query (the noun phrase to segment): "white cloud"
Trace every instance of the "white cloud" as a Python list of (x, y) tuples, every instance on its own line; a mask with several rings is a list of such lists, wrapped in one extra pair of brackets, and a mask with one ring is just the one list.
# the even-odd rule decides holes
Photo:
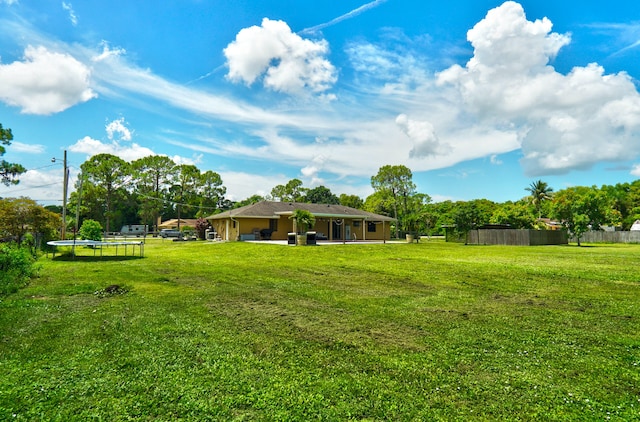
[(640, 177), (640, 164), (635, 164), (632, 169), (630, 173), (632, 175), (638, 177)]
[(414, 146), (409, 153), (409, 157), (421, 158), (436, 155), (444, 155), (452, 150), (448, 145), (443, 145), (438, 138), (433, 125), (427, 121), (416, 121), (408, 118), (405, 114), (401, 114), (396, 119), (396, 123), (400, 128), (412, 141)]
[[(5, 186), (0, 184), (0, 197), (16, 197), (25, 196), (46, 204), (62, 204), (63, 188), (62, 190), (63, 180), (63, 171), (61, 165), (59, 168), (51, 169), (46, 171), (38, 170), (29, 170), (20, 176), (20, 183), (17, 185)], [(70, 171), (69, 188), (74, 185), (77, 175), (75, 169), (71, 168)]]
[(89, 86), (90, 72), (88, 67), (68, 54), (53, 52), (44, 47), (36, 47), (30, 46), (25, 49), (23, 61), (17, 61), (7, 65), (0, 64), (0, 100), (11, 106), (21, 107), (23, 113), (48, 115), (62, 111), (76, 104), (90, 100), (97, 96)]
[(0, 3), (4, 3), (8, 5), (17, 4), (18, 2), (18, 0), (0, 0)]
[[(126, 123), (124, 118), (120, 118), (111, 122), (107, 124), (105, 129), (107, 133), (108, 139), (112, 140), (121, 141), (130, 141), (132, 137), (131, 132), (125, 125)], [(115, 135), (119, 135), (117, 139)]]
[(76, 26), (78, 22), (78, 19), (76, 14), (71, 3), (67, 3), (63, 1), (62, 4), (62, 8), (69, 13), (69, 18), (73, 26)]
[(498, 155), (494, 154), (495, 155), (491, 155), (490, 160), (491, 164), (496, 165), (502, 165), (503, 163), (503, 161), (498, 158)]
[(70, 152), (85, 153), (89, 157), (97, 154), (104, 153), (111, 154), (119, 157), (126, 161), (131, 161), (151, 155), (156, 155), (152, 150), (134, 143), (123, 146), (115, 141), (107, 143), (86, 136), (79, 140), (68, 148)]
[(480, 125), (491, 125), (497, 128), (505, 126), (518, 127), (524, 157), (522, 163), (526, 173), (530, 176), (565, 173), (573, 169), (590, 168), (595, 162), (624, 160), (639, 153), (640, 149), (636, 134), (640, 126), (640, 97), (630, 77), (625, 73), (606, 75), (602, 67), (596, 64), (575, 68), (566, 75), (557, 72), (550, 64), (561, 48), (570, 42), (570, 36), (550, 32), (553, 24), (547, 19), (528, 21), (520, 4), (507, 2), (488, 12), (485, 18), (468, 32), (468, 39), (474, 47), (474, 55), (464, 67), (455, 65), (437, 75), (437, 82), (442, 86), (453, 85), (457, 90), (460, 109), (473, 113)]
[(203, 158), (203, 154), (195, 154), (190, 158), (184, 157), (176, 155), (170, 157), (173, 161), (175, 163), (178, 165), (197, 165), (201, 163)]
[(279, 184), (286, 184), (291, 178), (283, 174), (273, 175), (267, 175), (230, 171), (218, 171), (228, 192), (227, 198), (233, 201), (239, 201), (248, 198), (253, 195), (257, 194), (263, 197), (269, 195), (272, 188)]
[(11, 141), (11, 148), (10, 146), (12, 152), (20, 153), (39, 154), (45, 152), (45, 146), (38, 144), (27, 144), (15, 141)]
[(243, 82), (251, 86), (260, 76), (266, 88), (289, 94), (300, 95), (310, 91), (314, 93), (320, 93), (330, 88), (337, 80), (335, 68), (325, 57), (328, 52), (328, 45), (325, 40), (315, 41), (304, 39), (298, 35), (293, 33), (285, 22), (271, 20), (264, 18), (260, 27), (256, 26), (242, 29), (237, 35), (235, 41), (231, 42), (224, 50), (229, 70), (227, 77), (233, 82)]

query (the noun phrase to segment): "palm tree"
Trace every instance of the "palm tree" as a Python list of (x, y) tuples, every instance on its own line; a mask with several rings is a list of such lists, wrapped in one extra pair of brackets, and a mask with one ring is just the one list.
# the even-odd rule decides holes
[(537, 210), (538, 214), (538, 218), (541, 218), (541, 206), (543, 202), (552, 198), (553, 189), (545, 182), (540, 180), (531, 183), (529, 187), (525, 188), (525, 190), (531, 192), (530, 198), (531, 202)]

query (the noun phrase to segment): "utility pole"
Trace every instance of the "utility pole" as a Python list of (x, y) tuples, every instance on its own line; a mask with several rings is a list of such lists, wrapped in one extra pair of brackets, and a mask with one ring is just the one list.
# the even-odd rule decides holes
[[(67, 194), (69, 174), (69, 171), (67, 163), (67, 152), (68, 151), (64, 150), (63, 167), (63, 204), (62, 215), (61, 238), (64, 241), (66, 237), (66, 228)], [(50, 160), (54, 163), (59, 160), (54, 157)]]
[(67, 202), (67, 198), (68, 180), (69, 176), (67, 162), (67, 152), (68, 151), (64, 150), (63, 167), (64, 165), (63, 189), (63, 195), (62, 226), (62, 240), (66, 240), (66, 218)]

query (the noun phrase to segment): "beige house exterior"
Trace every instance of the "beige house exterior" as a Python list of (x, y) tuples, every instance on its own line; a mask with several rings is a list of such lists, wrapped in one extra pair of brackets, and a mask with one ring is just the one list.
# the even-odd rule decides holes
[(263, 201), (258, 203), (206, 217), (217, 234), (218, 238), (225, 240), (288, 240), (289, 233), (295, 232), (294, 221), (291, 217), (295, 209), (307, 210), (315, 216), (315, 225), (308, 231), (315, 232), (318, 240), (337, 241), (382, 241), (390, 239), (390, 223), (396, 221), (393, 218), (339, 205)]

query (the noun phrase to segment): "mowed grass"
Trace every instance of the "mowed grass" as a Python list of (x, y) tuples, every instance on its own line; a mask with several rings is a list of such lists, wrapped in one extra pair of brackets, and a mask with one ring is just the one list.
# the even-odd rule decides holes
[[(499, 420), (640, 420), (640, 245), (559, 246), (535, 247), (468, 246), (432, 241), (411, 244), (343, 245), (299, 247), (247, 243), (173, 242), (153, 240), (146, 245), (144, 258), (93, 258), (92, 250), (75, 260), (42, 258), (41, 276), (22, 291), (0, 301), (0, 420)], [(103, 289), (116, 283), (122, 289), (109, 295)]]

